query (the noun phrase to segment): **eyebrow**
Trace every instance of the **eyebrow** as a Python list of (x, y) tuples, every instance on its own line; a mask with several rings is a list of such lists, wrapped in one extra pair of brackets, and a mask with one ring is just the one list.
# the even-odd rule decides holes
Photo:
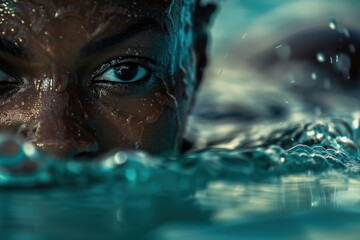
[(0, 38), (0, 50), (1, 52), (9, 54), (14, 56), (18, 58), (26, 58), (27, 56), (25, 53), (25, 51), (14, 43), (14, 42), (7, 40), (3, 38)]
[(110, 49), (133, 36), (134, 35), (146, 31), (150, 29), (157, 30), (161, 32), (169, 34), (169, 30), (166, 25), (166, 24), (154, 19), (145, 19), (127, 27), (126, 29), (121, 31), (121, 32), (107, 38), (100, 40), (92, 42), (85, 47), (81, 51), (81, 58), (86, 58), (90, 56)]

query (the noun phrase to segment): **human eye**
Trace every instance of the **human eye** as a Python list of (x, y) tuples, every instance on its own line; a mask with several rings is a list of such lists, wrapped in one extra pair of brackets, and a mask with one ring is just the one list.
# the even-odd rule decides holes
[(135, 60), (124, 60), (126, 61), (118, 60), (113, 60), (109, 63), (104, 65), (101, 69), (96, 75), (93, 79), (93, 82), (98, 83), (122, 84), (134, 84), (142, 82), (149, 78), (151, 74), (150, 67), (146, 66), (147, 65)]

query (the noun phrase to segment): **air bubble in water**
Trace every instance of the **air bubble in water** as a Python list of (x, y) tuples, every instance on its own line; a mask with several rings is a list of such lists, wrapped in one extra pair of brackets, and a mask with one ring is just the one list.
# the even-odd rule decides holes
[(316, 57), (319, 63), (320, 62), (322, 63), (325, 62), (325, 54), (321, 52), (318, 52), (316, 56)]
[(335, 19), (331, 18), (330, 20), (329, 18), (329, 25), (330, 29), (335, 30), (337, 27), (337, 23)]

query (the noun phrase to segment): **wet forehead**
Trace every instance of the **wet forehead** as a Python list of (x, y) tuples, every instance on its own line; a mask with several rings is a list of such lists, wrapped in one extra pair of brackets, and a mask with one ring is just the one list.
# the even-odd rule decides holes
[(166, 12), (173, 8), (178, 8), (181, 4), (182, 0), (131, 0), (133, 1), (125, 0), (75, 0), (77, 1), (71, 0), (0, 0), (1, 6), (0, 4), (1, 18), (7, 14), (22, 11), (23, 9), (23, 14), (30, 9), (30, 13), (45, 10), (47, 14), (55, 16), (56, 13), (68, 12), (72, 12), (97, 14), (101, 13), (106, 14), (116, 11), (123, 10), (125, 15), (129, 11), (146, 11), (143, 13), (153, 10)]
[[(34, 33), (44, 31), (47, 25), (53, 21), (77, 21), (85, 25), (83, 27), (96, 29), (96, 27), (112, 20), (115, 18), (130, 21), (136, 21), (143, 18), (154, 18), (163, 22), (169, 22), (174, 23), (174, 19), (178, 19), (183, 0), (135, 0), (131, 1), (127, 0), (78, 0), (76, 1), (70, 0), (0, 0), (0, 27), (3, 29), (14, 29), (13, 32), (3, 32), (3, 35), (13, 35), (17, 27), (26, 28)], [(54, 28), (52, 24), (49, 28)]]
[[(53, 36), (60, 37), (62, 41), (67, 35), (70, 40), (74, 39), (79, 43), (68, 44), (69, 47), (78, 48), (85, 41), (91, 41), (105, 35), (113, 34), (137, 22), (142, 22), (146, 19), (153, 19), (171, 31), (176, 31), (180, 14), (183, 0), (100, 0), (96, 1), (92, 0), (6, 0), (0, 0), (0, 37), (24, 46), (30, 42), (40, 43), (42, 49), (49, 51), (49, 46), (60, 41)], [(78, 38), (83, 37), (82, 43)]]

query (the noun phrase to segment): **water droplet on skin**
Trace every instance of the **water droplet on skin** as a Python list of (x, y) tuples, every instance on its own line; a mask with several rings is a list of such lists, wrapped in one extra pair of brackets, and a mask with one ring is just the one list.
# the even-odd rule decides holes
[(317, 61), (323, 63), (326, 61), (325, 58), (325, 54), (321, 52), (318, 52), (316, 56)]
[(330, 29), (335, 30), (337, 27), (337, 23), (335, 19), (331, 18), (330, 20), (329, 18), (329, 25)]

